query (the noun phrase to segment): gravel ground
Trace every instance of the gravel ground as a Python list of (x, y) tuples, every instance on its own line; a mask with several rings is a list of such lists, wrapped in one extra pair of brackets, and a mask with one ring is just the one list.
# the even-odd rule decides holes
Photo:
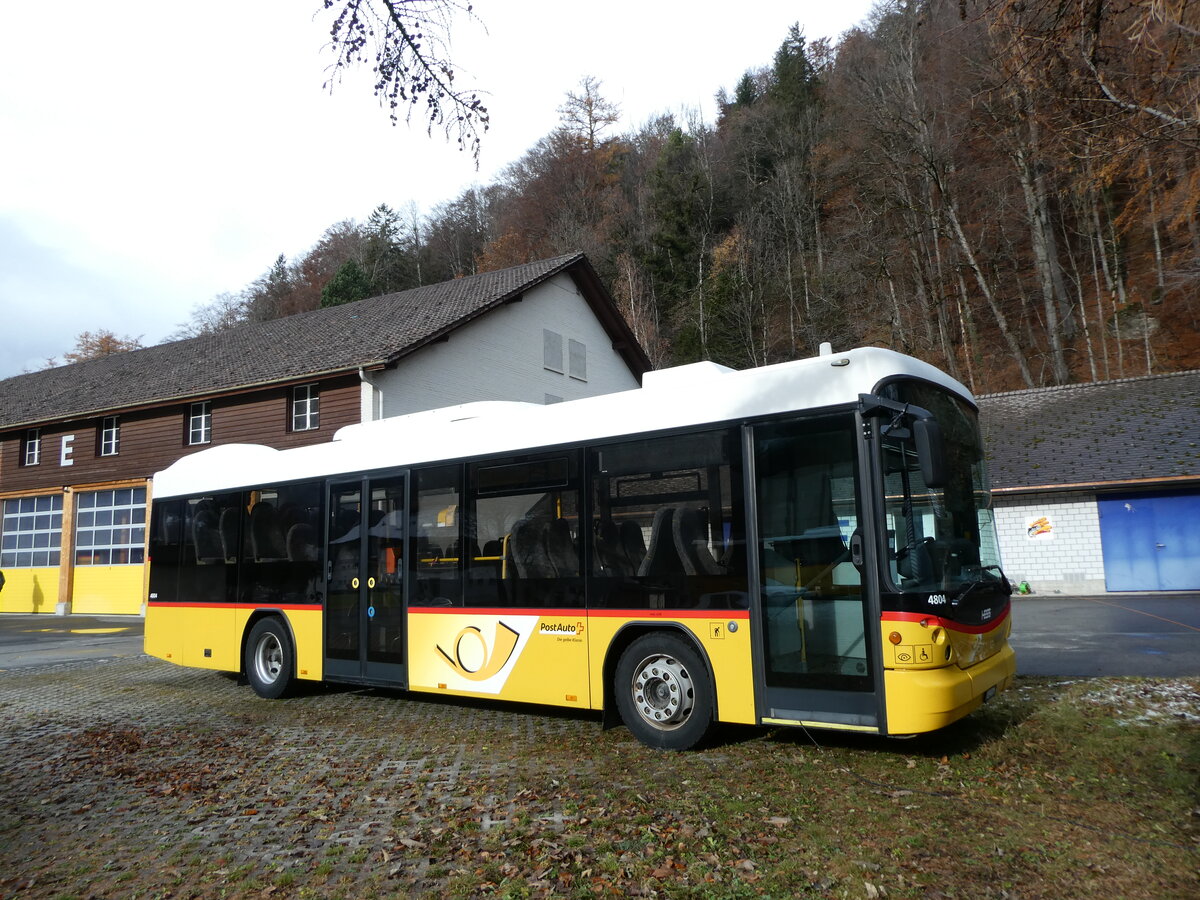
[(287, 701), (263, 701), (235, 678), (140, 656), (0, 671), (0, 899), (139, 898), (610, 897), (728, 898), (766, 897), (1057, 900), (1062, 897), (1194, 898), (1197, 894), (1197, 683), (1154, 680), (1086, 683), (1029, 681), (946, 731), (904, 742), (787, 730), (731, 729), (701, 752), (677, 754), (650, 751), (621, 727), (604, 732), (596, 715), (318, 685)]
[(0, 896), (228, 896), (282, 893), (356, 896), (381, 891), (441, 894), (455, 870), (439, 863), (452, 833), (480, 837), (517, 817), (552, 834), (572, 819), (556, 772), (564, 748), (585, 748), (572, 754), (571, 772), (591, 767), (588, 748), (617, 743), (633, 751), (634, 741), (623, 729), (605, 733), (596, 718), (413, 698), (382, 691), (320, 688), (282, 702), (263, 701), (229, 675), (181, 668), (146, 657), (55, 666), (0, 675)]

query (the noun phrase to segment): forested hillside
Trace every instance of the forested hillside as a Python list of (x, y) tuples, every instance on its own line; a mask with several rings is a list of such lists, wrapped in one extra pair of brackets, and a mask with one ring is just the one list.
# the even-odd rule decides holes
[(590, 78), (565, 98), (559, 128), (541, 139), (493, 183), (474, 187), (425, 216), (381, 206), (364, 222), (335, 223), (302, 259), (279, 259), (260, 280), (199, 310), (181, 335), (260, 320), (578, 250), (586, 251), (653, 360), (660, 365), (706, 358), (743, 368), (812, 354), (819, 343), (889, 346), (941, 365), (979, 392), (1138, 375), (1200, 366), (1200, 168), (1200, 6), (1181, 0), (921, 0), (891, 2), (837, 44), (807, 41), (798, 28), (782, 36), (775, 57), (719, 93), (716, 123), (666, 113), (631, 132), (616, 133), (619, 112)]

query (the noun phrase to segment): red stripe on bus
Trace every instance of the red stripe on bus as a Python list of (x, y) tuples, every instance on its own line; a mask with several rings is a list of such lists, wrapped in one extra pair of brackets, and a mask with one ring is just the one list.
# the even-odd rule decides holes
[(466, 615), (516, 615), (568, 617), (572, 616), (638, 618), (685, 619), (749, 619), (749, 612), (745, 610), (710, 610), (704, 611), (647, 609), (596, 609), (588, 610), (576, 608), (558, 609), (534, 608), (484, 608), (455, 606), (451, 607), (410, 607), (409, 612), (415, 614)]
[(170, 609), (175, 608), (198, 609), (225, 609), (248, 610), (264, 609), (293, 610), (321, 610), (322, 606), (318, 604), (257, 604), (206, 602), (190, 603), (166, 601), (150, 601), (148, 607)]
[[(550, 609), (544, 608), (494, 608), (453, 606), (449, 607), (410, 607), (409, 612), (413, 614), (505, 615), (556, 616), (595, 616), (633, 618), (694, 619), (730, 618), (749, 619), (748, 610), (711, 610), (707, 611), (643, 609), (601, 610), (585, 610), (577, 608)], [(322, 610), (319, 604), (255, 604), (208, 602), (187, 603), (168, 601), (150, 601), (147, 606), (155, 608), (218, 609), (240, 609)]]
[(749, 619), (749, 610), (712, 609), (704, 610), (635, 609), (596, 609), (588, 611), (590, 616), (603, 617), (683, 619)]
[(931, 614), (893, 611), (884, 611), (881, 616), (882, 621), (915, 622), (927, 621), (930, 625), (943, 627), (950, 630), (966, 633), (979, 634), (991, 631), (1004, 622), (1010, 613), (1010, 607), (1000, 616), (992, 621), (979, 625), (968, 625), (960, 623)]

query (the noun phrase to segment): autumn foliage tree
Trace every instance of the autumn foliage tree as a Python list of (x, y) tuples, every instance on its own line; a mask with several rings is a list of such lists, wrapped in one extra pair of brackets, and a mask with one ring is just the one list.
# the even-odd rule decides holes
[(141, 337), (119, 336), (107, 329), (99, 329), (95, 331), (83, 331), (76, 336), (74, 348), (62, 354), (61, 364), (56, 358), (47, 359), (45, 368), (49, 368), (62, 364), (69, 364), (102, 358), (112, 355), (142, 348)]
[(382, 204), (362, 222), (338, 222), (296, 260), (281, 259), (221, 307), (251, 321), (316, 308), (329, 281), (352, 262), (377, 294), (580, 250), (586, 252), (656, 365), (711, 359), (741, 367), (812, 355), (821, 343), (889, 346), (935, 363), (980, 392), (1138, 375), (1200, 365), (1200, 120), (1200, 6), (1177, 0), (1098, 0), (1085, 4), (1043, 0), (883, 0), (864, 23), (835, 42), (808, 39), (798, 25), (787, 30), (772, 56), (717, 93), (717, 118), (708, 123), (696, 112), (665, 113), (620, 133), (620, 112), (593, 77), (566, 92), (558, 124), (489, 184), (474, 185), (422, 218)]

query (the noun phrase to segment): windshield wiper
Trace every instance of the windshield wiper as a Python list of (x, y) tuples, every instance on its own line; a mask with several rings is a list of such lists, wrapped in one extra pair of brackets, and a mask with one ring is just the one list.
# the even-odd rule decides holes
[[(985, 581), (981, 579), (972, 580), (964, 589), (951, 599), (951, 606), (957, 606), (978, 588), (985, 585), (992, 586), (1001, 586), (1008, 587), (1008, 583), (1006, 578), (1001, 571), (999, 566), (993, 565), (981, 567), (981, 571), (994, 570), (999, 574), (999, 578), (993, 581)], [(1011, 594), (1011, 587), (1007, 592)]]

